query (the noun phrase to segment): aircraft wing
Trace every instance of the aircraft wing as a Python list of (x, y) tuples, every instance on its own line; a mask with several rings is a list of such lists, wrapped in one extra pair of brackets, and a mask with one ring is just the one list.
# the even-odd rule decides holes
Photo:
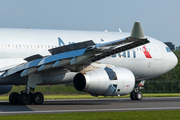
[(46, 70), (52, 69), (58, 67), (65, 67), (65, 69), (67, 65), (74, 66), (94, 62), (102, 59), (115, 54), (121, 52), (143, 45), (150, 42), (144, 36), (140, 35), (137, 38), (137, 34), (133, 35), (133, 31), (132, 30), (131, 36), (126, 38), (113, 41), (102, 44), (97, 44), (97, 45), (91, 40), (83, 42), (81, 42), (69, 45), (62, 46), (48, 50), (52, 54), (49, 56), (45, 56), (45, 57), (38, 55), (34, 55), (24, 59), (27, 61), (27, 62), (10, 69), (5, 71), (2, 77), (6, 77), (18, 72), (20, 73), (21, 77), (23, 77), (31, 74), (40, 72)]

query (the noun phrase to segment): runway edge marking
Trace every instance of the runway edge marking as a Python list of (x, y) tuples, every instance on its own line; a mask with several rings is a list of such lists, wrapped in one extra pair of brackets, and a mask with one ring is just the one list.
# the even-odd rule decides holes
[(142, 110), (175, 110), (180, 109), (180, 107), (162, 107), (158, 108), (128, 108), (112, 109), (90, 109), (74, 110), (55, 110), (39, 111), (16, 111), (4, 112), (0, 112), (0, 114), (30, 114), (35, 113), (33, 114), (38, 113), (59, 113), (74, 112), (93, 112), (108, 111), (127, 111)]

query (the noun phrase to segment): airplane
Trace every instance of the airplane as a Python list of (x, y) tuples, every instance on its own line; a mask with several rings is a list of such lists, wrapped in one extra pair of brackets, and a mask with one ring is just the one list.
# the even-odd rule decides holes
[(43, 104), (44, 100), (44, 95), (40, 92), (33, 93), (37, 85), (51, 85), (69, 83), (73, 83), (76, 90), (85, 92), (95, 96), (121, 96), (130, 94), (131, 100), (141, 100), (143, 96), (139, 89), (144, 81), (164, 74), (171, 70), (176, 66), (178, 61), (177, 58), (167, 45), (160, 41), (151, 37), (145, 36), (140, 22), (135, 22), (131, 33), (126, 33), (121, 31), (117, 32), (111, 32), (107, 31), (103, 32), (97, 31), (84, 31), (62, 30), (27, 29), (0, 28), (0, 94), (5, 94), (11, 91), (13, 85), (19, 86), (20, 85), (26, 85), (26, 89), (20, 92), (22, 93), (14, 92), (10, 94), (9, 99), (10, 104), (15, 105), (22, 104), (20, 105), (37, 104), (35, 105)]

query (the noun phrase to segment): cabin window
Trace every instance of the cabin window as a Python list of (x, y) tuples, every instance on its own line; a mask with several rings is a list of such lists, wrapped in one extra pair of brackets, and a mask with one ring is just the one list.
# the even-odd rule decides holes
[(137, 52), (133, 51), (133, 58), (136, 58), (136, 53)]
[(127, 55), (129, 59), (130, 57), (130, 51), (127, 51)]
[(116, 53), (115, 55), (110, 56), (114, 58), (116, 57)]
[(126, 52), (123, 52), (123, 55), (125, 59), (126, 57)]

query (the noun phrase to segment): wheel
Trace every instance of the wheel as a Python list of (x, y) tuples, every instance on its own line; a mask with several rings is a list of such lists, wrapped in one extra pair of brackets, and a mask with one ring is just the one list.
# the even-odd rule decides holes
[(131, 92), (130, 96), (131, 100), (136, 100), (135, 96), (135, 92), (133, 92), (135, 91)]
[(38, 92), (37, 91), (34, 95), (34, 104), (39, 105), (41, 105), (44, 101), (44, 97), (42, 93)]
[(142, 93), (143, 92), (138, 91), (135, 95), (136, 100), (141, 100), (143, 96)]
[(26, 93), (22, 93), (21, 95), (20, 93), (19, 99), (19, 103), (22, 105), (28, 105), (30, 102), (30, 95)]
[(12, 93), (11, 93), (9, 97), (9, 101), (11, 105), (18, 105), (19, 103), (18, 99), (19, 97), (19, 93), (15, 92), (14, 92)]

